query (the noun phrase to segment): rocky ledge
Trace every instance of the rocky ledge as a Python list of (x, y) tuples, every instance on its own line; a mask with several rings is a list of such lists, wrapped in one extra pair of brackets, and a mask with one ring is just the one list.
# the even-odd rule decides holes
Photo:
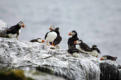
[[(81, 54), (76, 54), (72, 55), (68, 53), (66, 49), (50, 49), (50, 47), (43, 43), (33, 43), (26, 41), (20, 41), (13, 38), (1, 38), (0, 36), (0, 75), (3, 76), (7, 74), (7, 75), (7, 76), (1, 78), (0, 76), (0, 79), (10, 79), (11, 75), (9, 77), (8, 74), (12, 74), (12, 77), (16, 77), (15, 76), (15, 75), (13, 76), (13, 74), (21, 74), (23, 75), (16, 75), (18, 76), (20, 80), (20, 76), (25, 77), (21, 79), (25, 79), (34, 79), (62, 79), (81, 80), (97, 80), (101, 79), (105, 80), (116, 79), (121, 79), (121, 69), (118, 68), (119, 65), (114, 61), (100, 61), (99, 58), (94, 57), (90, 55), (79, 53)], [(0, 28), (0, 32), (4, 31), (6, 24), (2, 22), (3, 23), (1, 27)], [(13, 78), (12, 79), (16, 79), (17, 78)], [(1, 24), (1, 20), (0, 22)], [(7, 77), (9, 78), (6, 78)]]
[[(6, 68), (13, 69), (20, 69), (25, 71), (31, 71), (36, 69), (37, 71), (46, 73), (47, 74), (54, 76), (58, 76), (59, 77), (58, 79), (62, 78), (60, 79), (71, 79), (76, 80), (74, 79), (82, 80), (82, 79), (86, 80), (90, 80), (107, 79), (120, 79), (120, 70), (118, 69), (118, 65), (116, 62), (110, 61), (104, 61), (100, 62), (98, 58), (91, 56), (92, 55), (80, 54), (72, 55), (68, 53), (67, 52), (66, 50), (58, 49), (50, 49), (50, 47), (46, 46), (46, 44), (37, 43), (33, 43), (25, 41), (19, 41), (15, 39), (5, 38), (0, 38), (0, 69)], [(42, 75), (37, 76), (42, 78), (33, 78), (36, 79), (46, 79), (46, 75), (45, 78), (43, 78), (41, 77)], [(51, 79), (55, 79), (53, 78), (48, 78)], [(26, 76), (28, 76), (31, 74), (27, 73), (30, 74)], [(115, 78), (112, 78), (114, 77), (115, 74)], [(110, 76), (114, 76), (112, 77)]]

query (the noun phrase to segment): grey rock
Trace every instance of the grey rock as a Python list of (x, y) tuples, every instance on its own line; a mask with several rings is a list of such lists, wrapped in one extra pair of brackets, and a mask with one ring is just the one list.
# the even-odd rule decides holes
[(25, 41), (19, 41), (13, 38), (0, 38), (0, 63), (1, 65), (8, 64), (7, 68), (8, 67), (16, 68), (25, 67), (33, 67), (33, 68), (37, 67), (44, 68), (40, 70), (48, 69), (52, 71), (53, 73), (51, 74), (63, 77), (67, 79), (77, 79), (79, 80), (84, 79), (88, 80), (90, 79), (92, 80), (96, 79), (100, 79), (100, 74), (99, 63), (97, 59), (97, 58), (90, 56), (91, 55), (85, 56), (84, 54), (80, 54), (76, 57), (72, 56), (73, 55), (68, 54), (66, 50), (59, 49), (55, 49), (53, 50), (48, 47), (44, 44), (37, 43), (33, 43)]

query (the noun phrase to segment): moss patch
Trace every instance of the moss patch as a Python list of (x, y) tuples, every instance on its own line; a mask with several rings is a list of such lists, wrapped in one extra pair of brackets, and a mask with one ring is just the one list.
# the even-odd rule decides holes
[(0, 70), (0, 80), (32, 80), (32, 78), (27, 77), (24, 75), (24, 71), (22, 70), (15, 69), (13, 70)]

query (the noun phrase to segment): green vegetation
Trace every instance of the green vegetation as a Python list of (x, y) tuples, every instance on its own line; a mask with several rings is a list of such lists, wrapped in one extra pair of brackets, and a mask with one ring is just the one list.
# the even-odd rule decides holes
[(0, 70), (0, 80), (32, 80), (32, 78), (27, 77), (24, 75), (24, 71), (22, 70), (16, 69), (12, 69), (14, 70)]

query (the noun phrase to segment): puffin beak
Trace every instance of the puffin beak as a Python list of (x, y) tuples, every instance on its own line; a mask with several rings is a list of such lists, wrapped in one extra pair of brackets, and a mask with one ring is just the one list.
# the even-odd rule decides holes
[(104, 60), (104, 57), (101, 57), (100, 60)]
[(54, 29), (51, 27), (48, 29), (51, 31)]
[(74, 41), (74, 44), (77, 44), (77, 41)]
[(26, 26), (23, 24), (20, 26), (23, 28)]
[(72, 36), (72, 33), (70, 31), (68, 35), (71, 36)]
[(46, 42), (44, 41), (46, 40), (42, 40), (42, 43)]

